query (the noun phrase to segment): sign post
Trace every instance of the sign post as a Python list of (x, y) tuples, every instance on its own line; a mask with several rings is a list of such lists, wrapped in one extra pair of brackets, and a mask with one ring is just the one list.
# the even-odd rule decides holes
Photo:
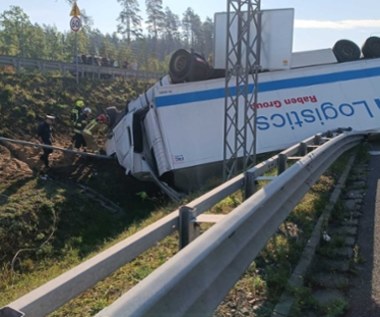
[(80, 12), (79, 8), (76, 3), (76, 1), (74, 1), (72, 9), (70, 13), (71, 18), (70, 23), (70, 27), (73, 32), (75, 32), (75, 52), (76, 74), (76, 80), (77, 84), (79, 82), (78, 65), (78, 38), (77, 33), (80, 29), (82, 25), (80, 17)]

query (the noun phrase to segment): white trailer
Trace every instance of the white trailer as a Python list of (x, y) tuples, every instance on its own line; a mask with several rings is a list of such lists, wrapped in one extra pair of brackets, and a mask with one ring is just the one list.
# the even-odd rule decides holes
[[(292, 53), (285, 69), (269, 70), (258, 74), (258, 103), (252, 106), (257, 108), (256, 127), (256, 150), (257, 154), (284, 149), (314, 134), (342, 127), (350, 127), (356, 131), (380, 130), (380, 67), (379, 38), (370, 37), (363, 47), (361, 58), (359, 48), (347, 46), (349, 41), (338, 41), (334, 48), (314, 51)], [(108, 140), (106, 148), (108, 155), (115, 155), (127, 173), (141, 180), (162, 180), (181, 190), (187, 191), (196, 188), (212, 176), (222, 176), (222, 167), (224, 152), (225, 77), (201, 80), (203, 72), (198, 70), (186, 79), (167, 75), (137, 99), (129, 103), (127, 112), (113, 129), (113, 137)], [(184, 65), (183, 55), (176, 52), (172, 57), (171, 64)], [(252, 82), (250, 86), (250, 94), (254, 91)], [(194, 59), (202, 59), (197, 54)], [(355, 56), (349, 56), (353, 51)]]

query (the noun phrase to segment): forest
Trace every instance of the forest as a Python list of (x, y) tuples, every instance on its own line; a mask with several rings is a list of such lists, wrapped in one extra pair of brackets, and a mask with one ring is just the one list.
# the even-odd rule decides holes
[(164, 7), (163, 0), (145, 0), (146, 20), (144, 21), (140, 15), (141, 11), (137, 0), (117, 0), (121, 6), (117, 21), (117, 29), (111, 34), (104, 34), (93, 26), (91, 16), (87, 16), (84, 9), (81, 14), (82, 27), (79, 32), (61, 32), (55, 26), (34, 24), (30, 20), (29, 16), (18, 6), (12, 6), (0, 13), (0, 55), (4, 55), (70, 62), (74, 61), (76, 55), (86, 55), (99, 56), (114, 60), (116, 66), (133, 65), (136, 69), (150, 71), (166, 71), (170, 54), (179, 48), (190, 49), (201, 54), (208, 59), (212, 51), (214, 27), (212, 19), (208, 18), (204, 21), (190, 7), (183, 13), (181, 17), (171, 11), (169, 7)]

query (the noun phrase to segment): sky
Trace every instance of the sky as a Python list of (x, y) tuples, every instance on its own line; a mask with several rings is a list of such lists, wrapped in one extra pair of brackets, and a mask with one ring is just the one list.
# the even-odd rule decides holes
[[(330, 48), (339, 40), (344, 39), (351, 40), (361, 47), (367, 38), (371, 36), (380, 36), (380, 0), (374, 0), (277, 0), (261, 0), (261, 10), (288, 8), (294, 8), (295, 14), (293, 37), (293, 51), (299, 51)], [(0, 14), (4, 11), (9, 9), (11, 5), (21, 7), (28, 16), (31, 22), (41, 25), (56, 26), (60, 32), (70, 31), (70, 15), (71, 7), (67, 0), (0, 0)], [(121, 11), (121, 7), (117, 0), (77, 0), (77, 4), (80, 10), (84, 10), (93, 20), (93, 28), (98, 29), (104, 34), (115, 32), (118, 23), (116, 19)], [(199, 15), (203, 22), (209, 16), (213, 21), (215, 12), (225, 12), (227, 8), (227, 0), (163, 0), (163, 8), (167, 7), (181, 18), (188, 7), (192, 8), (195, 13)], [(143, 18), (145, 9), (145, 0), (138, 0)]]

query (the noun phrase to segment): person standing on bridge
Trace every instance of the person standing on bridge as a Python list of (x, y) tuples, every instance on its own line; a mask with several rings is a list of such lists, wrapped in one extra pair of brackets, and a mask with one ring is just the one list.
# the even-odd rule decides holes
[[(51, 146), (53, 137), (52, 136), (52, 124), (54, 123), (55, 117), (51, 115), (46, 115), (45, 120), (39, 124), (37, 131), (37, 134), (39, 139), (43, 144)], [(40, 157), (40, 159), (44, 164), (47, 169), (49, 166), (49, 155), (54, 151), (50, 148), (45, 148), (44, 146), (43, 150), (43, 154)]]

